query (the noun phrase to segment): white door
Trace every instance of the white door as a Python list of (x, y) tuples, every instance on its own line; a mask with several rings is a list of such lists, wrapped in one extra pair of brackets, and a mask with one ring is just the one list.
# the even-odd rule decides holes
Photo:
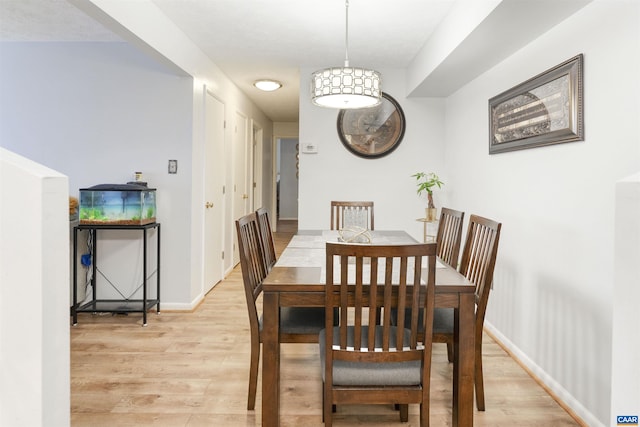
[[(248, 118), (236, 112), (233, 141), (233, 165), (234, 169), (233, 192), (233, 215), (234, 221), (250, 212), (251, 207), (250, 204), (251, 200), (250, 198), (249, 183), (252, 182), (251, 171), (249, 167), (249, 154), (252, 150), (248, 150), (249, 141), (247, 137), (248, 133)], [(239, 262), (239, 257), (237, 243), (234, 243), (234, 256), (233, 254), (234, 265)], [(234, 231), (234, 242), (238, 242)]]
[(224, 140), (225, 131), (224, 126), (225, 108), (224, 104), (207, 92), (205, 108), (205, 182), (204, 249), (204, 294), (223, 278), (224, 211)]

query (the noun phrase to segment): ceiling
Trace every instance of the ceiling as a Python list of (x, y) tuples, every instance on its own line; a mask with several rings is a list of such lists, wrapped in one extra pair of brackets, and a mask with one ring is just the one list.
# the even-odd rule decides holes
[[(343, 65), (345, 57), (345, 1), (339, 0), (151, 0), (274, 122), (298, 121), (299, 67), (320, 68)], [(351, 65), (373, 68), (404, 68), (409, 64), (434, 29), (451, 8), (455, 0), (349, 0), (349, 59)], [(0, 0), (0, 41), (123, 41), (118, 36), (65, 0)], [(276, 79), (284, 84), (277, 92), (264, 93), (252, 86), (253, 82), (262, 78)]]
[[(203, 52), (274, 122), (297, 122), (300, 90), (300, 69), (315, 69), (343, 65), (345, 58), (346, 0), (0, 0), (0, 41), (126, 41), (115, 34), (123, 34), (121, 25), (100, 15), (98, 22), (78, 8), (92, 3), (111, 4), (128, 13), (141, 5), (155, 6)], [(447, 96), (594, 0), (350, 0), (348, 53), (350, 65), (376, 69), (407, 68), (422, 49), (418, 62), (421, 66), (411, 66), (406, 78), (411, 91), (408, 96)], [(264, 78), (279, 80), (284, 86), (275, 92), (262, 92), (252, 86), (255, 81)], [(416, 76), (414, 71), (422, 72), (425, 65), (431, 66), (424, 76)], [(477, 22), (469, 18), (478, 15), (485, 17)], [(477, 11), (490, 10), (486, 17)], [(113, 25), (113, 31), (99, 22)]]

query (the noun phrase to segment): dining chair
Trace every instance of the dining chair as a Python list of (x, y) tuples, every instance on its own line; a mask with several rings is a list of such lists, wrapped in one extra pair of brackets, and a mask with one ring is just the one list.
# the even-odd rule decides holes
[[(262, 331), (262, 315), (258, 313), (257, 301), (263, 290), (262, 285), (266, 272), (257, 215), (253, 212), (236, 220), (236, 226), (241, 267), (249, 318), (251, 347), (247, 409), (253, 410), (255, 405), (261, 342), (263, 342)], [(324, 309), (320, 307), (281, 307), (280, 312), (280, 334), (279, 339), (281, 343), (317, 343), (319, 331), (325, 327)]]
[[(440, 260), (448, 264), (454, 268), (457, 268), (461, 241), (464, 212), (459, 211), (443, 207), (441, 211), (438, 228), (436, 241), (437, 247), (437, 254)], [(392, 309), (392, 322), (396, 321), (397, 312)], [(453, 360), (452, 348), (449, 356), (449, 360)], [(419, 339), (423, 338), (423, 331), (420, 331)], [(411, 315), (407, 314), (405, 317)]]
[(443, 207), (441, 211), (436, 239), (437, 247), (437, 254), (440, 260), (448, 264), (454, 268), (457, 268), (462, 234), (462, 229), (464, 217), (464, 212), (459, 211)]
[[(483, 326), (495, 265), (501, 228), (501, 223), (475, 215), (470, 215), (466, 239), (460, 263), (459, 272), (475, 285), (475, 293), (476, 307), (474, 331), (475, 339), (475, 349), (474, 353), (475, 365), (475, 380), (476, 404), (479, 411), (485, 411), (482, 362), (482, 344)], [(449, 362), (454, 361), (454, 308), (438, 308), (434, 310), (433, 342), (446, 343)]]
[[(431, 360), (431, 344), (434, 305), (436, 244), (373, 245), (326, 243), (325, 329), (320, 332), (319, 345), (323, 384), (323, 418), (325, 425), (331, 426), (334, 406), (344, 404), (399, 404), (401, 422), (408, 422), (408, 404), (420, 404), (420, 426), (429, 426), (429, 403)], [(403, 318), (397, 325), (392, 325), (390, 311), (391, 307), (400, 310), (411, 309), (415, 314), (405, 323)], [(421, 325), (428, 333), (423, 343), (418, 341), (418, 331)], [(382, 308), (383, 317), (380, 324), (376, 324), (375, 311)], [(425, 311), (424, 324), (420, 325), (418, 314), (421, 308)], [(338, 319), (334, 319), (334, 308), (339, 308)]]
[(264, 261), (264, 265), (267, 274), (275, 264), (277, 260), (274, 241), (270, 220), (267, 209), (261, 206), (256, 212), (261, 244)]
[(340, 230), (346, 228), (355, 226), (370, 230), (374, 230), (374, 202), (370, 201), (331, 201), (331, 230)]

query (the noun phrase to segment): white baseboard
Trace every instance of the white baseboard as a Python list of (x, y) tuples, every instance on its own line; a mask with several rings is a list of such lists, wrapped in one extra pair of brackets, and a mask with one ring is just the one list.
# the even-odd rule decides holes
[(167, 311), (192, 311), (200, 304), (204, 297), (201, 293), (192, 302), (188, 303), (175, 303), (167, 302), (169, 303), (161, 302), (161, 312), (166, 310)]
[(599, 420), (586, 408), (578, 401), (552, 377), (536, 364), (523, 352), (501, 333), (495, 327), (485, 320), (484, 327), (498, 342), (502, 346), (523, 366), (534, 376), (534, 379), (540, 383), (552, 393), (554, 398), (571, 411), (577, 417), (581, 420), (584, 426), (597, 427), (607, 427)]
[(173, 303), (162, 303), (161, 301), (161, 314), (163, 310), (164, 311), (192, 311), (198, 305), (196, 304)]

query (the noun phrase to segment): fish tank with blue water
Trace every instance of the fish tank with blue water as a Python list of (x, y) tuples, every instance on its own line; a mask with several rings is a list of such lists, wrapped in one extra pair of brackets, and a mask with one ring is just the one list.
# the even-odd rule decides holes
[(143, 225), (156, 222), (156, 190), (140, 184), (130, 183), (126, 184), (102, 184), (80, 190), (80, 200), (79, 223), (93, 225)]

